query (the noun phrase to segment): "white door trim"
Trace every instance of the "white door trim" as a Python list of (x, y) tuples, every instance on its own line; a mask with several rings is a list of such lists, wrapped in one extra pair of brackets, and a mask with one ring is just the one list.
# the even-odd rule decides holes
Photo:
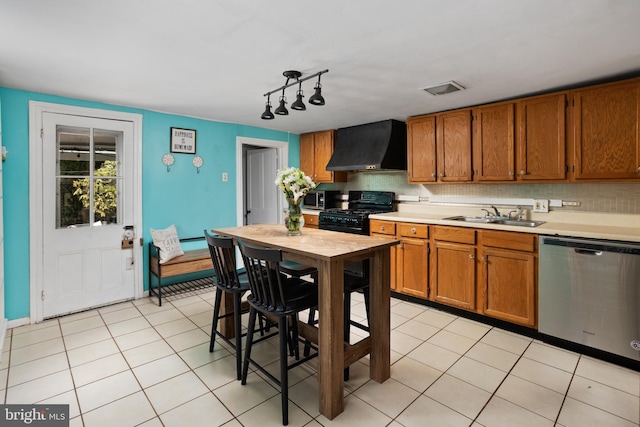
[[(244, 222), (244, 180), (243, 145), (247, 145), (259, 147), (271, 147), (276, 149), (277, 153), (277, 168), (282, 169), (288, 165), (288, 141), (281, 141), (269, 140), (245, 137), (236, 137), (236, 171), (237, 175), (236, 184), (237, 197), (236, 195), (237, 205), (236, 209), (237, 215), (237, 226), (242, 226)], [(277, 203), (278, 221), (282, 221), (282, 209), (280, 197)], [(275, 176), (271, 178), (275, 184)]]
[(134, 153), (134, 173), (133, 177), (134, 183), (134, 225), (137, 233), (133, 248), (135, 289), (134, 298), (143, 297), (142, 254), (139, 238), (142, 233), (142, 115), (138, 114), (33, 101), (29, 101), (29, 199), (30, 249), (30, 323), (36, 323), (43, 320), (43, 304), (40, 296), (44, 288), (43, 279), (43, 230), (42, 219), (36, 216), (36, 212), (42, 212), (43, 191), (41, 186), (43, 166), (40, 132), (43, 126), (42, 115), (46, 112), (116, 120), (128, 121), (133, 123)]

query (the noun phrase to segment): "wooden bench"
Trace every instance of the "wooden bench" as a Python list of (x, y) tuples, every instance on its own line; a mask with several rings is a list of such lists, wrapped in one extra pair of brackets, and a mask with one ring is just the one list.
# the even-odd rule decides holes
[[(174, 283), (163, 285), (163, 280), (185, 275), (213, 270), (213, 265), (208, 248), (190, 250), (184, 251), (184, 255), (172, 259), (162, 264), (158, 255), (160, 249), (151, 242), (148, 246), (149, 258), (149, 296), (156, 295), (160, 306), (162, 305), (162, 298), (201, 289), (209, 288), (214, 286), (212, 274), (201, 278), (187, 278), (184, 280), (170, 281)], [(180, 243), (204, 240), (204, 236), (200, 237), (180, 239)], [(154, 287), (154, 281), (157, 286)]]

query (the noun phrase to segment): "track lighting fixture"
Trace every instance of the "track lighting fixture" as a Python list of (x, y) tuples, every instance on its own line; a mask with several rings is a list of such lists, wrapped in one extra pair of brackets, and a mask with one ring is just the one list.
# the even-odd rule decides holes
[[(302, 111), (306, 110), (306, 106), (303, 101), (304, 94), (302, 88), (302, 82), (318, 76), (318, 80), (315, 87), (315, 94), (309, 98), (309, 103), (313, 105), (324, 105), (325, 101), (321, 94), (320, 76), (330, 70), (326, 69), (301, 79), (302, 74), (298, 71), (292, 70), (284, 71), (283, 74), (286, 78), (285, 85), (281, 87), (263, 94), (268, 97), (264, 113), (260, 117), (265, 120), (269, 120), (275, 117), (271, 110), (270, 95), (277, 92), (282, 91), (279, 101), (279, 106), (275, 109), (274, 113), (280, 115), (288, 115), (289, 113), (286, 107), (287, 100), (285, 94), (285, 89), (298, 84), (298, 89), (296, 93), (296, 100), (291, 104), (291, 108), (295, 110)], [(290, 83), (293, 78), (295, 81)]]

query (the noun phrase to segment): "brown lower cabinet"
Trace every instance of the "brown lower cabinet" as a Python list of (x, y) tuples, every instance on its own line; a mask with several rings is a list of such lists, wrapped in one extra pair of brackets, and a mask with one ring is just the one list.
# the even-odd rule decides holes
[(414, 223), (388, 221), (371, 219), (370, 223), (372, 236), (400, 239), (400, 244), (391, 249), (391, 287), (393, 291), (481, 314), (516, 324), (533, 328), (537, 327), (537, 234), (446, 226), (438, 226)]
[(428, 287), (427, 287), (429, 264), (429, 229), (428, 225), (418, 224), (397, 223), (396, 232), (401, 244), (397, 245), (396, 254), (396, 291), (421, 298), (428, 298)]
[(475, 266), (476, 250), (476, 230), (470, 228), (435, 226), (433, 232), (433, 251), (431, 255), (430, 288), (430, 299), (434, 301), (464, 309), (475, 311), (476, 305), (476, 270)]
[(479, 291), (482, 304), (480, 312), (488, 316), (530, 327), (537, 327), (537, 236), (532, 234), (486, 230), (482, 230), (477, 273)]

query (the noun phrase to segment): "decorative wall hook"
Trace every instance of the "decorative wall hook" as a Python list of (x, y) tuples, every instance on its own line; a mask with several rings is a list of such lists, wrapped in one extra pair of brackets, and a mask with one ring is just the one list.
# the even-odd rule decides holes
[(165, 153), (162, 158), (162, 162), (167, 168), (167, 172), (170, 172), (170, 168), (174, 163), (175, 160), (173, 155), (168, 153)]
[(193, 167), (194, 166), (197, 170), (198, 175), (200, 173), (200, 169), (203, 165), (204, 162), (202, 157), (198, 156), (194, 156), (192, 160)]

